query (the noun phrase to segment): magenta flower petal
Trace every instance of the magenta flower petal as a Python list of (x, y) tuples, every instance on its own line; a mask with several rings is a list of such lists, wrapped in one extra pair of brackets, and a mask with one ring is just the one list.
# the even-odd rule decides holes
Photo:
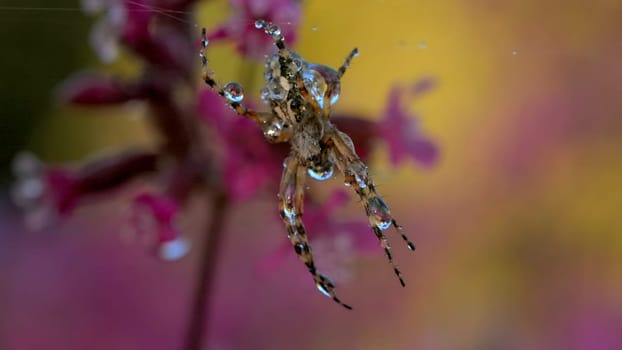
[[(150, 38), (150, 22), (152, 18), (157, 12), (150, 10), (152, 6), (147, 0), (131, 0), (133, 1), (124, 0), (124, 10), (127, 14), (127, 18), (121, 31), (123, 40), (128, 43), (135, 43), (147, 40)], [(115, 10), (116, 8), (112, 7), (109, 11)]]
[(162, 259), (169, 261), (178, 260), (187, 254), (190, 249), (190, 242), (183, 238), (178, 230), (176, 222), (178, 217), (179, 207), (178, 203), (170, 197), (148, 193), (142, 193), (135, 198), (133, 204), (132, 213), (130, 219), (130, 228), (136, 236), (141, 237), (147, 241), (154, 242), (155, 253)]
[(150, 217), (141, 219), (153, 220), (154, 228), (159, 242), (164, 242), (172, 240), (178, 237), (179, 233), (174, 226), (174, 222), (178, 211), (178, 206), (177, 202), (167, 197), (154, 195), (149, 193), (144, 193), (137, 196), (134, 201), (135, 210), (144, 210), (143, 214)]
[(46, 185), (60, 214), (69, 214), (75, 207), (80, 196), (79, 181), (75, 175), (65, 170), (59, 169), (48, 169), (45, 175), (46, 181)]
[(214, 127), (220, 139), (223, 155), (225, 182), (229, 194), (237, 201), (248, 199), (259, 191), (266, 183), (277, 182), (280, 178), (280, 166), (285, 156), (284, 150), (276, 145), (271, 145), (266, 142), (261, 132), (255, 124), (237, 115), (226, 106), (221, 97), (211, 91), (204, 91), (201, 95), (199, 105), (199, 112), (210, 125)]
[(366, 119), (362, 116), (348, 115), (336, 115), (330, 118), (337, 127), (351, 137), (357, 154), (364, 161), (368, 158), (373, 147), (373, 143), (379, 138), (377, 122)]
[(126, 102), (136, 98), (139, 94), (135, 86), (132, 86), (113, 79), (90, 73), (80, 73), (68, 79), (61, 84), (58, 89), (59, 100), (66, 103), (70, 103), (78, 105), (101, 105), (114, 104)]
[(410, 97), (411, 99), (429, 88), (429, 84), (418, 82), (410, 90), (400, 86), (394, 86), (390, 92), (385, 111), (384, 116), (380, 122), (379, 129), (379, 135), (388, 144), (389, 148), (390, 158), (393, 165), (397, 165), (408, 158), (412, 158), (418, 164), (425, 167), (430, 167), (434, 165), (438, 158), (438, 149), (434, 142), (422, 133), (418, 124), (417, 117), (409, 113), (404, 106), (405, 102), (405, 98)]
[(233, 41), (239, 53), (246, 57), (258, 60), (262, 60), (266, 54), (272, 53), (275, 49), (272, 39), (262, 31), (256, 29), (254, 25), (255, 21), (261, 19), (272, 22), (280, 26), (281, 30), (289, 45), (293, 45), (296, 40), (296, 29), (301, 17), (301, 9), (299, 1), (293, 0), (231, 0), (230, 2), (233, 7), (232, 17), (225, 23), (215, 31), (210, 33), (208, 39), (220, 40), (225, 38)]
[(15, 158), (13, 164), (13, 170), (17, 179), (11, 189), (11, 196), (14, 203), (24, 211), (26, 225), (33, 230), (40, 230), (50, 225), (61, 215), (67, 215), (74, 209), (79, 197), (79, 185), (75, 175), (63, 170), (47, 168), (32, 154), (28, 152), (20, 152)]

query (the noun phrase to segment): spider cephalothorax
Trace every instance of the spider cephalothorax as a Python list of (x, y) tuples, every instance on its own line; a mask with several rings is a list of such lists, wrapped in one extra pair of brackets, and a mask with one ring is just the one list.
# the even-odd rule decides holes
[[(288, 48), (278, 26), (260, 19), (254, 24), (258, 29), (262, 29), (273, 38), (279, 52), (266, 59), (265, 83), (261, 96), (263, 101), (270, 106), (270, 112), (259, 112), (247, 109), (242, 103), (244, 96), (242, 88), (238, 83), (229, 83), (222, 87), (217, 82), (212, 71), (207, 66), (207, 59), (202, 49), (200, 54), (203, 65), (203, 78), (207, 85), (227, 100), (230, 107), (240, 115), (253, 120), (263, 131), (265, 138), (270, 142), (289, 142), (291, 150), (285, 161), (280, 188), (280, 214), (287, 228), (289, 238), (299, 258), (304, 262), (321, 292), (346, 308), (351, 309), (336, 296), (334, 284), (330, 279), (317, 271), (302, 219), (305, 182), (307, 175), (320, 182), (332, 177), (334, 167), (344, 175), (346, 185), (352, 187), (361, 199), (372, 228), (387, 256), (400, 282), (404, 286), (400, 270), (393, 261), (389, 243), (383, 231), (392, 226), (398, 231), (411, 250), (415, 249), (414, 244), (401, 232), (401, 228), (392, 216), (388, 207), (377, 191), (365, 165), (356, 154), (350, 137), (336, 128), (329, 120), (331, 108), (338, 100), (340, 93), (340, 81), (351, 61), (358, 53), (357, 49), (352, 50), (342, 65), (336, 70), (323, 65), (309, 63), (296, 53)], [(208, 44), (204, 28), (202, 43), (204, 49)]]

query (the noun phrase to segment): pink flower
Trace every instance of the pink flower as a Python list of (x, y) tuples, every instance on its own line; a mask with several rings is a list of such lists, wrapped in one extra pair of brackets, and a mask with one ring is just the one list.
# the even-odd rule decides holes
[(22, 152), (16, 155), (13, 164), (13, 171), (16, 177), (16, 181), (12, 187), (11, 193), (14, 203), (24, 210), (26, 224), (32, 229), (36, 230), (41, 229), (53, 223), (57, 217), (68, 215), (74, 210), (79, 201), (99, 193), (105, 192), (114, 188), (141, 174), (155, 170), (157, 158), (153, 153), (132, 151), (112, 156), (99, 158), (86, 163), (74, 169), (64, 169), (46, 166), (35, 156), (28, 152)]
[[(82, 0), (82, 6), (84, 11), (91, 14), (105, 12), (92, 28), (90, 36), (90, 43), (93, 49), (101, 60), (108, 63), (117, 59), (122, 43), (143, 58), (159, 65), (178, 67), (183, 67), (187, 70), (192, 70), (195, 56), (192, 43), (184, 32), (185, 28), (180, 30), (179, 26), (185, 26), (184, 19), (171, 18), (166, 9), (155, 8), (148, 0)], [(164, 20), (174, 20), (176, 25), (166, 25), (152, 26), (154, 17)], [(175, 5), (181, 9), (191, 4), (189, 3)]]
[(103, 62), (112, 62), (117, 58), (120, 50), (119, 41), (128, 20), (128, 12), (123, 0), (81, 0), (82, 6), (84, 12), (91, 14), (104, 13), (100, 19), (96, 22), (91, 31), (90, 36), (90, 43), (92, 48)]
[(212, 125), (220, 140), (225, 182), (227, 192), (233, 199), (238, 201), (247, 199), (255, 194), (263, 187), (270, 183), (274, 184), (274, 191), (278, 190), (276, 184), (280, 179), (281, 165), (287, 153), (287, 145), (271, 145), (266, 142), (260, 129), (253, 123), (237, 115), (223, 103), (222, 97), (210, 90), (205, 90), (200, 94), (199, 112), (208, 123)]
[(229, 20), (213, 31), (207, 36), (210, 41), (214, 41), (226, 39), (234, 42), (239, 53), (246, 57), (258, 60), (262, 60), (265, 55), (274, 51), (274, 45), (272, 39), (261, 31), (256, 29), (254, 24), (256, 20), (262, 19), (277, 24), (279, 26), (289, 45), (293, 45), (296, 40), (296, 28), (300, 20), (301, 14), (300, 2), (295, 0), (231, 0), (230, 2), (233, 7), (232, 16)]
[(416, 116), (409, 113), (404, 104), (417, 97), (422, 93), (428, 90), (433, 86), (433, 82), (428, 79), (417, 82), (410, 86), (403, 87), (398, 85), (394, 86), (390, 92), (384, 114), (383, 118), (378, 125), (380, 137), (385, 140), (389, 147), (390, 158), (393, 165), (397, 165), (409, 157), (416, 161), (420, 166), (430, 167), (434, 165), (438, 157), (438, 150), (436, 145), (427, 137), (421, 131)]
[(80, 73), (62, 82), (58, 89), (58, 97), (61, 101), (78, 105), (104, 105), (122, 103), (140, 97), (141, 92), (137, 84), (131, 84), (97, 74), (88, 72), (89, 73)]
[(177, 201), (167, 196), (163, 195), (158, 196), (150, 193), (142, 193), (134, 199), (132, 211), (130, 219), (130, 227), (134, 232), (136, 236), (146, 239), (148, 241), (155, 241), (155, 245), (156, 254), (164, 260), (177, 260), (186, 255), (190, 248), (189, 242), (181, 237), (177, 225), (177, 220), (179, 208)]
[(30, 229), (37, 230), (41, 229), (52, 222), (60, 215), (67, 214), (73, 210), (76, 204), (79, 194), (77, 179), (71, 173), (58, 169), (50, 169), (43, 166), (39, 159), (29, 152), (22, 152), (15, 156), (13, 164), (13, 170), (17, 178), (11, 189), (11, 195), (14, 203), (24, 211), (26, 224)]
[(336, 115), (332, 119), (340, 129), (350, 135), (356, 147), (356, 151), (363, 160), (367, 157), (375, 141), (380, 140), (388, 144), (390, 160), (393, 165), (398, 165), (409, 158), (413, 159), (419, 166), (428, 167), (435, 165), (438, 158), (438, 148), (434, 142), (422, 132), (416, 115), (409, 113), (405, 104), (434, 86), (434, 82), (430, 79), (424, 79), (406, 87), (398, 85), (393, 86), (388, 97), (383, 115), (379, 121), (373, 121), (368, 118), (352, 115)]

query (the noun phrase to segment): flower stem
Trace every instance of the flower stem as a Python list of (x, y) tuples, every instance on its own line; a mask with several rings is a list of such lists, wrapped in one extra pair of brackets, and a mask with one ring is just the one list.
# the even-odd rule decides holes
[(196, 277), (196, 283), (189, 318), (189, 324), (186, 335), (184, 347), (185, 350), (201, 350), (205, 341), (205, 333), (208, 331), (210, 299), (214, 282), (217, 265), (219, 247), (222, 241), (225, 216), (228, 206), (228, 200), (227, 195), (223, 192), (219, 192), (212, 195), (212, 209), (211, 222), (207, 228), (207, 237), (205, 237)]

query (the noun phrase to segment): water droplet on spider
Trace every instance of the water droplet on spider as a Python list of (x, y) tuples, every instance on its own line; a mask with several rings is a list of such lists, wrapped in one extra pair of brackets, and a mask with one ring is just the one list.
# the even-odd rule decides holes
[(260, 95), (261, 100), (265, 103), (268, 104), (269, 102), (270, 93), (266, 87), (265, 87), (263, 88), (262, 89)]
[(270, 28), (268, 35), (269, 34), (273, 36), (279, 36), (281, 33), (281, 31), (279, 27), (274, 25)]
[(307, 252), (308, 248), (305, 244), (301, 243), (296, 243), (294, 247), (297, 254), (300, 254), (304, 252)]
[(295, 71), (300, 71), (305, 67), (305, 63), (303, 59), (297, 54), (292, 52), (291, 55), (292, 62), (291, 63), (292, 66)]
[(330, 104), (331, 106), (335, 104), (338, 100), (340, 96), (340, 90), (338, 87), (337, 89), (333, 89), (333, 90), (330, 96)]
[(159, 247), (158, 254), (161, 259), (168, 261), (173, 261), (178, 260), (183, 257), (189, 252), (191, 245), (189, 241), (185, 239), (181, 238), (177, 238), (172, 240), (161, 243)]
[(268, 95), (269, 99), (279, 101), (281, 101), (285, 99), (287, 95), (287, 91), (276, 81), (271, 81), (271, 82), (267, 84), (266, 89), (267, 87)]
[(232, 102), (241, 102), (244, 98), (244, 92), (242, 87), (239, 83), (233, 82), (229, 82), (231, 83), (226, 84), (223, 89), (224, 91), (224, 95), (226, 99)]
[(279, 120), (275, 120), (272, 124), (269, 125), (264, 128), (264, 137), (268, 139), (274, 140), (280, 136), (280, 133), (283, 127), (283, 123)]
[(314, 179), (318, 181), (324, 181), (332, 177), (333, 173), (334, 173), (333, 168), (334, 167), (330, 166), (322, 169), (318, 169), (308, 168), (308, 174)]
[(266, 23), (265, 20), (259, 19), (260, 20), (256, 20), (254, 24), (257, 29), (260, 29), (264, 27)]
[(260, 20), (255, 22), (255, 27), (259, 29), (263, 28), (266, 34), (276, 37), (280, 35), (282, 33), (281, 32), (280, 28), (276, 25), (272, 23), (263, 21), (264, 20)]
[(321, 293), (327, 297), (332, 298), (330, 292), (322, 283), (318, 282), (316, 285), (318, 289)]
[(294, 208), (292, 207), (287, 207), (283, 209), (283, 212), (286, 220), (287, 219), (290, 223), (291, 224), (295, 224), (296, 214), (296, 212)]
[(371, 224), (382, 230), (388, 229), (391, 225), (392, 221), (392, 217), (390, 211), (388, 207), (382, 198), (378, 197), (373, 197), (369, 199), (367, 204), (369, 212), (369, 219)]
[(366, 177), (358, 176), (360, 175), (355, 175), (355, 179), (357, 183), (360, 188), (366, 188), (367, 186)]
[(303, 81), (305, 88), (322, 109), (324, 106), (324, 97), (327, 91), (328, 87), (324, 78), (319, 72), (314, 69), (307, 69), (302, 73)]

